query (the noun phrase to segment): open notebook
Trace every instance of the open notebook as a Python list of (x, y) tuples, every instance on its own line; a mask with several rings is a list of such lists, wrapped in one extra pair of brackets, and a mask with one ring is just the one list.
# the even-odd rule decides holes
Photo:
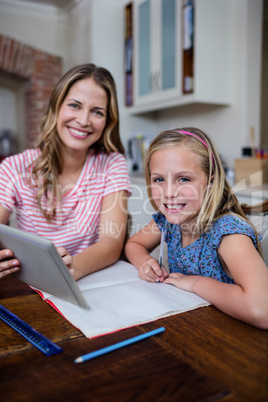
[(73, 325), (77, 328), (87, 337), (91, 338), (120, 330), (125, 328), (155, 320), (164, 317), (183, 312), (203, 306), (209, 305), (209, 303), (195, 294), (181, 290), (171, 285), (160, 283), (150, 283), (139, 278), (137, 269), (129, 263), (123, 261), (119, 261), (110, 267), (82, 278), (77, 283), (90, 306), (89, 311), (47, 293), (38, 291), (41, 297), (48, 302), (59, 312)]

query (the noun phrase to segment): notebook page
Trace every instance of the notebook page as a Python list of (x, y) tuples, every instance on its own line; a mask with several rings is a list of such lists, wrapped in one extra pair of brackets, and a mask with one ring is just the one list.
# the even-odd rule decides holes
[(78, 280), (77, 283), (79, 287), (82, 291), (89, 289), (103, 287), (108, 286), (112, 286), (115, 284), (123, 283), (127, 282), (127, 283), (132, 281), (137, 280), (138, 275), (137, 273), (137, 269), (130, 264), (126, 262), (122, 261), (118, 261), (118, 262), (109, 267), (97, 272), (91, 274)]
[(184, 312), (198, 307), (210, 305), (209, 303), (195, 294), (178, 289), (171, 285), (160, 283), (152, 283), (141, 280), (138, 276), (138, 271), (132, 265), (122, 261), (120, 261), (108, 268), (90, 275), (77, 282), (90, 305), (90, 309), (86, 310), (42, 291), (44, 299), (52, 303), (55, 307), (68, 321), (82, 332), (85, 336), (90, 338), (94, 337), (158, 319), (162, 317)]

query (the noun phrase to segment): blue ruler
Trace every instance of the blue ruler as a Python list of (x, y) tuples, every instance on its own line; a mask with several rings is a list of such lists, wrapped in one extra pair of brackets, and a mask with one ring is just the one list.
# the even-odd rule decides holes
[(49, 356), (61, 352), (63, 348), (61, 348), (36, 330), (24, 321), (0, 304), (0, 318), (14, 329), (19, 333), (31, 343), (46, 355)]

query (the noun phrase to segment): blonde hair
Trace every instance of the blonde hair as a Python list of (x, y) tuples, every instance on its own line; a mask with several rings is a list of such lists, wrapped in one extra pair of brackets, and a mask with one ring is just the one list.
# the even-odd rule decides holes
[(245, 215), (232, 189), (227, 180), (221, 161), (220, 157), (211, 139), (202, 130), (192, 127), (168, 130), (161, 133), (152, 141), (148, 149), (145, 165), (145, 173), (148, 196), (153, 207), (157, 211), (159, 211), (152, 197), (151, 184), (151, 179), (150, 162), (153, 154), (158, 151), (183, 145), (191, 151), (200, 156), (200, 165), (207, 177), (209, 184), (206, 189), (203, 203), (198, 216), (195, 230), (200, 233), (209, 229), (214, 221), (225, 214), (233, 214), (242, 218), (253, 227), (257, 240), (258, 251), (262, 254), (257, 232), (252, 224)]
[[(39, 208), (46, 219), (50, 221), (55, 214), (57, 204), (61, 201), (61, 196), (57, 184), (57, 177), (61, 173), (63, 162), (61, 148), (62, 143), (57, 131), (57, 120), (61, 106), (68, 92), (73, 84), (80, 80), (91, 78), (106, 91), (108, 102), (106, 124), (102, 136), (92, 147), (98, 151), (103, 150), (109, 153), (113, 151), (124, 154), (124, 148), (121, 141), (119, 131), (119, 116), (116, 87), (114, 80), (109, 71), (104, 68), (91, 64), (83, 64), (75, 67), (68, 71), (59, 81), (51, 95), (47, 112), (44, 117), (41, 124), (41, 135), (37, 145), (41, 152), (40, 156), (33, 162), (33, 177), (38, 188), (37, 200)], [(44, 195), (48, 205), (44, 208), (42, 207), (41, 200)], [(48, 190), (52, 194), (48, 200)]]

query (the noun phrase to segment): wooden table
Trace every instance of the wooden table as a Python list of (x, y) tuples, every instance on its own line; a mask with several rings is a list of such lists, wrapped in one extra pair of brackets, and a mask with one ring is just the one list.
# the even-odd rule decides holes
[[(44, 355), (5, 323), (0, 319), (0, 402), (27, 401), (98, 401), (166, 401), (242, 401), (268, 401), (268, 331), (260, 330), (225, 315), (212, 306), (201, 308), (93, 339), (87, 339), (35, 293), (24, 284), (9, 276), (0, 281), (0, 303), (63, 348), (63, 352), (49, 357)], [(82, 364), (76, 364), (72, 361), (78, 356), (151, 330), (163, 325), (167, 330), (161, 334)]]

